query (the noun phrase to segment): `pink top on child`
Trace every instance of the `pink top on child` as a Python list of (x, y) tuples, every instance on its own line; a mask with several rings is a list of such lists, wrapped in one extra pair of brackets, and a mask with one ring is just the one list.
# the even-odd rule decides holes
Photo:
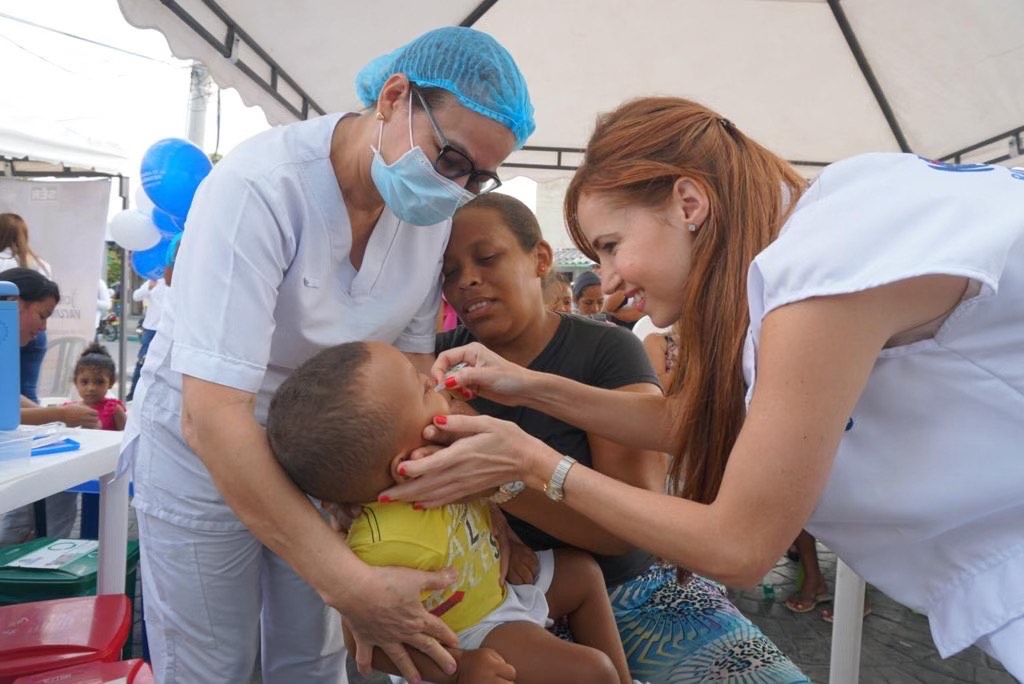
[[(100, 428), (103, 430), (117, 431), (114, 419), (115, 412), (118, 407), (124, 409), (125, 405), (121, 400), (112, 398), (105, 398), (99, 405), (89, 407), (97, 411)], [(78, 402), (66, 402), (65, 406), (80, 403)]]

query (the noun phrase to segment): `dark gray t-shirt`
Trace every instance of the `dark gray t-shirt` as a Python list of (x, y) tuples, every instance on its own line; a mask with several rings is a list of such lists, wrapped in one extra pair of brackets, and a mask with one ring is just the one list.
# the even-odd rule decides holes
[[(562, 313), (562, 320), (552, 339), (528, 367), (532, 370), (556, 374), (589, 385), (609, 389), (645, 382), (657, 385), (658, 381), (641, 342), (626, 328)], [(584, 431), (537, 411), (523, 407), (508, 407), (482, 398), (469, 402), (477, 412), (513, 422), (526, 432), (543, 441), (556, 451), (569, 455), (589, 467), (592, 463), (587, 435)], [(595, 556), (604, 573), (608, 587), (616, 586), (644, 572), (654, 562), (654, 557), (646, 552), (637, 550), (621, 556)], [(513, 516), (507, 515), (512, 527), (524, 542), (534, 549), (546, 549), (567, 546), (564, 542)], [(438, 335), (435, 347), (436, 354), (476, 340), (463, 325), (453, 330)]]

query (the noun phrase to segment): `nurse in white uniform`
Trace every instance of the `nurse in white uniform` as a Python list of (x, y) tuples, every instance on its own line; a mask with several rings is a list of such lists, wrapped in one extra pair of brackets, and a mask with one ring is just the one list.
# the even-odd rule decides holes
[(357, 91), (368, 109), (361, 113), (335, 114), (272, 129), (244, 143), (216, 166), (197, 192), (188, 219), (163, 322), (149, 352), (127, 426), (122, 469), (133, 468), (140, 533), (147, 628), (156, 676), (160, 682), (248, 682), (260, 651), (263, 682), (284, 684), (346, 681), (337, 609), (348, 617), (358, 638), (357, 662), (369, 664), (371, 645), (383, 647), (409, 678), (416, 674), (404, 647), (415, 646), (449, 668), (455, 663), (440, 644), (455, 643), (453, 633), (419, 605), (419, 590), (452, 581), (446, 574), (400, 569), (371, 569), (358, 560), (275, 462), (262, 427), (271, 395), (290, 371), (323, 348), (355, 339), (390, 342), (428, 369), (432, 357), (442, 255), (449, 236), (451, 215), (462, 203), (497, 186), (496, 168), (535, 128), (525, 81), (509, 54), (488, 35), (464, 27), (434, 30), (367, 65), (357, 77)]
[(608, 392), (513, 366), (476, 344), (439, 356), (434, 374), (462, 360), (470, 363), (451, 383), (505, 403), (528, 406), (625, 444), (673, 453), (673, 497), (642, 491), (573, 463), (510, 425), (489, 418), (451, 416), (442, 430), (471, 437), (406, 468), (421, 479), (383, 493), (431, 505), (513, 479), (564, 496), (565, 505), (591, 517), (611, 533), (701, 575), (744, 587), (759, 582), (803, 526), (833, 549), (863, 577), (895, 599), (928, 616), (934, 641), (944, 657), (975, 644), (997, 659), (1019, 680), (1024, 674), (1024, 172), (988, 165), (946, 165), (910, 155), (868, 154), (828, 166), (808, 189), (790, 167), (720, 116), (700, 105), (673, 97), (636, 100), (601, 118), (565, 200), (567, 220), (577, 246), (600, 263), (605, 292), (624, 290), (657, 325), (677, 324), (681, 363), (665, 398)]

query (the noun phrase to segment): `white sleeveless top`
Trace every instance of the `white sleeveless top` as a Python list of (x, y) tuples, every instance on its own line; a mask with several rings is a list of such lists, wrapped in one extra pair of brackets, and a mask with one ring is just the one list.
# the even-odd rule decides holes
[(881, 352), (839, 447), (827, 486), (807, 527), (864, 578), (901, 603), (928, 615), (937, 650), (945, 658), (1024, 614), (1024, 172), (983, 165), (951, 166), (901, 154), (870, 154), (828, 166), (801, 199), (779, 238), (755, 259), (749, 271), (748, 294), (751, 323), (744, 358), (748, 405), (754, 389), (761, 319), (776, 307), (812, 297), (854, 292), (925, 274), (950, 274), (970, 277), (979, 293), (962, 301), (931, 338)]

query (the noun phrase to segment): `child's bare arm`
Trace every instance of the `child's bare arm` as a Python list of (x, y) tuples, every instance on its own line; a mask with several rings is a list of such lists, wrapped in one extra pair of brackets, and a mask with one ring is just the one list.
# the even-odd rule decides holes
[(29, 425), (40, 425), (54, 421), (64, 422), (68, 427), (82, 427), (92, 429), (98, 429), (100, 425), (97, 412), (81, 403), (75, 403), (60, 407), (56, 406), (41, 407), (23, 399), (20, 415), (21, 423)]

